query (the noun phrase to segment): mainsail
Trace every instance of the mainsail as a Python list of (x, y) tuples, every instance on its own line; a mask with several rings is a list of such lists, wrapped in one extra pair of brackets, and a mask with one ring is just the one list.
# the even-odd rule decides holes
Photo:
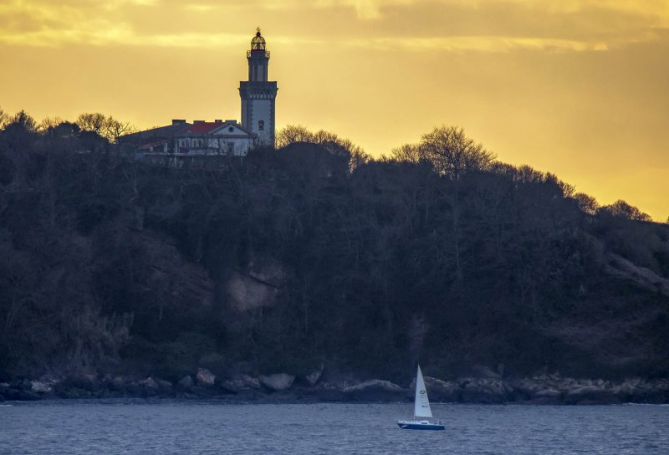
[(415, 400), (415, 405), (414, 416), (417, 418), (431, 418), (432, 414), (424, 381), (420, 366), (418, 366), (417, 373), (416, 381)]

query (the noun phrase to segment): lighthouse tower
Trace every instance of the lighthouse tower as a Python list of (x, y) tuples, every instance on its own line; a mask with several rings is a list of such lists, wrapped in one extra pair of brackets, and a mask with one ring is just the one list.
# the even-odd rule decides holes
[(268, 68), (270, 53), (266, 49), (266, 42), (258, 28), (256, 33), (251, 42), (251, 49), (247, 51), (248, 69), (248, 81), (242, 81), (239, 88), (242, 105), (242, 126), (256, 135), (256, 140), (258, 145), (274, 146), (275, 138), (275, 101), (278, 89), (276, 81), (268, 81)]

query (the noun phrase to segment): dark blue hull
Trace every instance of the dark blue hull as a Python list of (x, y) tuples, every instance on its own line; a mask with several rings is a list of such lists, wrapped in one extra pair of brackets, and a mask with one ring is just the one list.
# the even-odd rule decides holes
[(441, 424), (425, 423), (418, 423), (398, 422), (398, 426), (402, 429), (413, 430), (429, 430), (434, 431), (445, 430), (445, 426)]

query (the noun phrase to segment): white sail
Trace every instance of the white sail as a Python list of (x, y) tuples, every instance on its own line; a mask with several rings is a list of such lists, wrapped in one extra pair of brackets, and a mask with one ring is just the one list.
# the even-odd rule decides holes
[(415, 400), (415, 405), (414, 416), (417, 418), (431, 418), (432, 414), (426, 389), (423, 377), (420, 367), (418, 365), (416, 381)]

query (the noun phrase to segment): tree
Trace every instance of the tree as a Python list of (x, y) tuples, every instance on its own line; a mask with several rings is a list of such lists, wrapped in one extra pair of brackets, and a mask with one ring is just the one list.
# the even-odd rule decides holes
[(362, 148), (354, 144), (348, 139), (342, 138), (335, 134), (324, 130), (320, 130), (313, 133), (303, 126), (288, 125), (277, 133), (276, 148), (283, 148), (294, 143), (304, 142), (321, 145), (331, 154), (349, 158), (349, 167), (351, 171), (370, 160), (369, 156), (366, 154)]
[(11, 119), (5, 127), (5, 131), (11, 128), (19, 129), (25, 132), (32, 133), (36, 132), (37, 128), (37, 124), (33, 117), (32, 117), (23, 110), (21, 110)]
[(440, 127), (422, 136), (416, 150), (406, 146), (398, 152), (411, 158), (430, 162), (437, 174), (449, 178), (454, 184), (451, 189), (443, 194), (444, 200), (450, 208), (449, 218), (450, 230), (449, 236), (452, 250), (456, 281), (458, 284), (463, 282), (463, 267), (462, 263), (463, 253), (463, 207), (461, 193), (461, 177), (470, 171), (482, 171), (489, 170), (494, 161), (494, 155), (486, 150), (482, 145), (465, 136), (463, 129), (455, 127)]
[(279, 131), (276, 138), (276, 148), (282, 148), (293, 143), (300, 142), (304, 142), (315, 143), (315, 139), (314, 134), (309, 131), (306, 127), (299, 125), (289, 125)]
[(110, 116), (106, 116), (100, 113), (84, 113), (79, 116), (75, 123), (79, 126), (82, 131), (93, 132), (106, 139), (110, 142), (117, 142), (120, 137), (126, 134), (136, 131), (133, 125), (128, 122), (122, 122), (117, 120)]
[(647, 214), (632, 206), (623, 200), (619, 200), (610, 205), (601, 207), (597, 213), (602, 214), (629, 219), (629, 220), (647, 222), (652, 221), (652, 218)]
[(79, 126), (82, 131), (87, 131), (94, 132), (101, 136), (103, 135), (103, 130), (107, 122), (107, 118), (103, 114), (97, 113), (84, 113), (79, 116), (75, 122)]
[(135, 132), (136, 130), (134, 126), (128, 122), (122, 122), (115, 119), (110, 116), (106, 120), (102, 132), (102, 136), (107, 138), (110, 142), (117, 142), (121, 136)]
[(394, 161), (417, 164), (418, 163), (425, 160), (420, 147), (416, 145), (412, 144), (405, 144), (391, 151), (390, 159)]
[(41, 133), (47, 133), (51, 130), (55, 128), (59, 125), (65, 122), (64, 120), (58, 117), (45, 117), (39, 124), (36, 129)]
[(589, 215), (595, 215), (599, 207), (597, 201), (592, 197), (584, 193), (577, 193), (573, 195), (573, 199), (577, 202), (579, 209), (583, 212)]
[(9, 121), (9, 117), (0, 107), (0, 130), (4, 129), (7, 124)]
[(431, 162), (439, 174), (448, 176), (457, 181), (462, 174), (471, 171), (481, 171), (489, 169), (495, 158), (494, 154), (490, 153), (472, 139), (466, 137), (462, 128), (452, 127), (439, 127), (423, 136), (419, 145), (420, 155)]

